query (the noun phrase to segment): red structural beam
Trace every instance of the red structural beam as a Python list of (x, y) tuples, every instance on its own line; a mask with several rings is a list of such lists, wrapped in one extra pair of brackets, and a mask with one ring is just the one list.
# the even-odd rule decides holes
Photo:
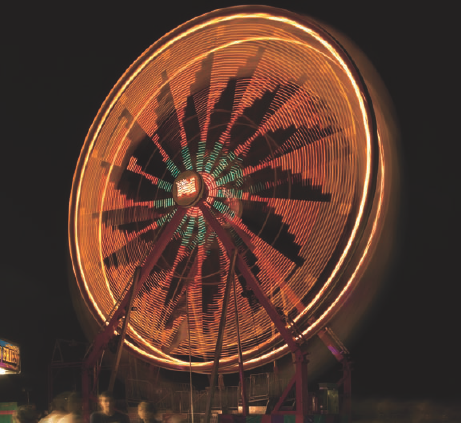
[[(89, 407), (90, 391), (90, 377), (89, 373), (101, 355), (101, 353), (106, 347), (110, 339), (114, 334), (114, 329), (118, 326), (119, 320), (126, 312), (126, 308), (130, 298), (130, 290), (126, 290), (124, 295), (114, 313), (106, 326), (96, 337), (93, 344), (93, 348), (83, 363), (82, 382), (83, 411), (85, 421), (88, 423), (90, 411)], [(141, 288), (166, 247), (180, 224), (187, 210), (179, 206), (172, 218), (165, 227), (156, 241), (155, 240), (154, 246), (142, 266), (137, 285), (133, 294), (134, 299)]]
[[(182, 219), (186, 212), (186, 208), (178, 207), (172, 219), (166, 226), (156, 241), (154, 246), (143, 264), (136, 290), (137, 292), (133, 293), (135, 298), (141, 288), (166, 247), (180, 224)], [(114, 330), (118, 326), (119, 320), (125, 313), (125, 309), (129, 300), (129, 290), (127, 290), (114, 313), (104, 329), (99, 333), (95, 339), (92, 350), (84, 362), (83, 368), (88, 368), (92, 367), (99, 357), (102, 350), (107, 344), (110, 339), (114, 334)]]
[[(273, 305), (261, 289), (258, 281), (246, 264), (240, 254), (237, 253), (236, 264), (249, 286), (253, 291), (260, 304), (262, 305), (277, 328), (280, 334), (289, 347), (292, 352), (296, 352), (299, 348), (299, 346), (293, 338), (291, 333), (286, 327), (279, 314)], [(205, 203), (203, 201), (197, 205), (201, 210), (206, 220), (214, 230), (226, 249), (230, 259), (231, 258), (232, 252), (235, 247), (231, 239), (224, 229)]]
[[(264, 308), (275, 325), (284, 340), (290, 349), (295, 354), (296, 364), (296, 372), (294, 377), (296, 385), (296, 414), (302, 416), (308, 415), (309, 409), (307, 375), (307, 362), (302, 351), (277, 311), (273, 305), (261, 289), (258, 281), (246, 264), (241, 255), (237, 253), (236, 262), (237, 266), (247, 283), (254, 293), (259, 302)], [(222, 227), (220, 223), (210, 210), (208, 205), (202, 201), (198, 205), (205, 219), (213, 229), (223, 244), (230, 258), (235, 247), (230, 237)], [(283, 401), (283, 395), (281, 400)]]

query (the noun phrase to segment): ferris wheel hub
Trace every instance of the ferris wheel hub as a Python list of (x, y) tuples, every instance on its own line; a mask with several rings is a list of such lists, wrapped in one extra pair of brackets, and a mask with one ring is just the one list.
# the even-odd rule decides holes
[(185, 207), (191, 207), (196, 205), (204, 196), (204, 187), (205, 185), (200, 174), (190, 169), (179, 174), (174, 181), (173, 188), (173, 197), (176, 204)]

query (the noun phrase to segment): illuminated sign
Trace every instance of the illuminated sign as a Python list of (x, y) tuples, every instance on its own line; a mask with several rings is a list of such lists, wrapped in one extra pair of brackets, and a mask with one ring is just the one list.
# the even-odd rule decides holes
[(178, 198), (195, 195), (197, 192), (197, 185), (195, 176), (191, 176), (190, 178), (183, 179), (176, 181), (177, 195)]
[(4, 339), (0, 339), (0, 374), (15, 373), (20, 373), (21, 369), (20, 354), (20, 350), (19, 346)]
[(177, 176), (173, 185), (173, 198), (176, 204), (186, 207), (192, 207), (202, 198), (204, 190), (204, 186), (202, 178), (200, 174), (194, 171), (186, 170)]

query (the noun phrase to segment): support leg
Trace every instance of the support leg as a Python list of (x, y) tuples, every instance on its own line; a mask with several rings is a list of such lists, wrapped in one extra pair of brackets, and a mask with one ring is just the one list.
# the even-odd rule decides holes
[(308, 379), (307, 366), (308, 362), (302, 353), (299, 349), (296, 355), (296, 412), (297, 416), (305, 416), (309, 414), (309, 408), (308, 385)]
[(109, 392), (113, 392), (116, 377), (120, 363), (121, 355), (123, 348), (124, 341), (126, 334), (127, 327), (131, 313), (132, 306), (134, 299), (134, 294), (137, 290), (141, 268), (137, 267), (134, 274), (133, 278), (133, 282), (131, 290), (130, 296), (125, 315), (125, 318), (123, 323), (118, 345), (117, 348), (115, 360), (111, 374), (108, 388)]
[[(113, 335), (120, 318), (124, 314), (129, 301), (130, 295), (126, 292), (112, 316), (96, 337), (93, 343), (92, 349), (84, 361), (82, 368), (82, 397), (85, 423), (89, 423), (89, 412), (90, 408), (89, 404), (91, 387), (90, 386), (90, 378), (88, 372), (92, 369), (106, 347), (108, 342)], [(133, 292), (134, 299), (144, 283), (174, 234), (187, 210), (179, 206), (170, 222), (167, 224), (158, 238), (155, 242), (155, 246), (151, 251), (144, 262), (141, 270), (137, 287)]]
[[(238, 268), (245, 279), (248, 285), (253, 291), (260, 304), (262, 305), (278, 330), (281, 336), (295, 355), (296, 359), (296, 370), (295, 374), (296, 382), (297, 414), (301, 416), (307, 415), (308, 401), (307, 378), (307, 363), (300, 348), (292, 334), (271, 302), (262, 290), (258, 281), (241, 256), (237, 253), (236, 263)], [(216, 233), (219, 238), (226, 249), (229, 257), (234, 253), (235, 247), (230, 237), (210, 210), (208, 206), (204, 202), (197, 204), (202, 212), (204, 217)]]
[[(249, 411), (248, 408), (246, 389), (245, 383), (243, 361), (243, 357), (242, 353), (240, 336), (239, 323), (238, 311), (237, 304), (237, 297), (235, 284), (235, 280), (233, 277), (232, 280), (234, 295), (234, 302), (237, 336), (238, 353), (239, 373), (241, 390), (242, 408), (242, 412), (243, 416), (247, 416)], [(235, 265), (236, 251), (234, 249), (234, 254), (232, 262), (232, 265)]]
[(209, 423), (211, 415), (211, 410), (214, 393), (215, 384), (217, 375), (222, 348), (225, 327), (228, 303), (229, 301), (230, 291), (232, 280), (234, 276), (233, 271), (234, 263), (235, 265), (236, 250), (234, 250), (232, 254), (229, 272), (226, 284), (226, 289), (223, 301), (223, 305), (216, 347), (214, 363), (210, 380), (210, 391), (208, 396), (206, 409), (204, 419), (204, 423)]

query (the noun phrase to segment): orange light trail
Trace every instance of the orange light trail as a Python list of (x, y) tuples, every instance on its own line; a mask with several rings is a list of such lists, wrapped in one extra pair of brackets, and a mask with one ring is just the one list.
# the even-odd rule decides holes
[[(74, 270), (82, 293), (89, 308), (103, 323), (130, 280), (130, 275), (154, 245), (157, 234), (174, 212), (173, 183), (179, 198), (197, 194), (197, 178), (180, 179), (179, 175), (187, 169), (199, 173), (206, 187), (206, 204), (235, 242), (261, 286), (283, 313), (303, 328), (303, 336), (310, 337), (333, 316), (355, 286), (359, 270), (365, 265), (370, 246), (375, 242), (384, 189), (384, 165), (381, 141), (376, 141), (369, 101), (355, 67), (331, 37), (293, 15), (273, 15), (269, 13), (233, 13), (200, 18), (176, 29), (151, 46), (120, 79), (101, 108), (86, 138), (73, 183), (69, 232)], [(165, 328), (166, 318), (174, 313), (183, 283), (188, 285), (187, 302), (194, 309), (190, 322), (192, 355), (205, 361), (192, 363), (195, 371), (208, 371), (211, 367), (211, 357), (229, 261), (226, 252), (197, 207), (191, 206), (153, 273), (148, 278), (138, 300), (144, 312), (133, 315), (125, 343), (132, 350), (158, 364), (172, 369), (189, 368), (189, 364), (161, 351), (172, 341), (178, 322)], [(267, 315), (255, 309), (248, 298), (238, 298), (246, 368), (260, 365), (287, 352)], [(228, 371), (236, 368), (234, 323), (226, 322), (226, 341), (220, 366)], [(366, 226), (373, 228), (358, 264), (347, 281), (340, 278)], [(377, 172), (380, 176), (378, 211), (368, 221)], [(173, 354), (184, 355), (190, 347), (180, 344)], [(244, 293), (244, 282), (237, 280), (238, 290)], [(333, 266), (326, 271), (332, 257), (336, 257)], [(378, 153), (381, 160), (376, 167), (374, 160)], [(352, 227), (346, 225), (353, 212)]]

